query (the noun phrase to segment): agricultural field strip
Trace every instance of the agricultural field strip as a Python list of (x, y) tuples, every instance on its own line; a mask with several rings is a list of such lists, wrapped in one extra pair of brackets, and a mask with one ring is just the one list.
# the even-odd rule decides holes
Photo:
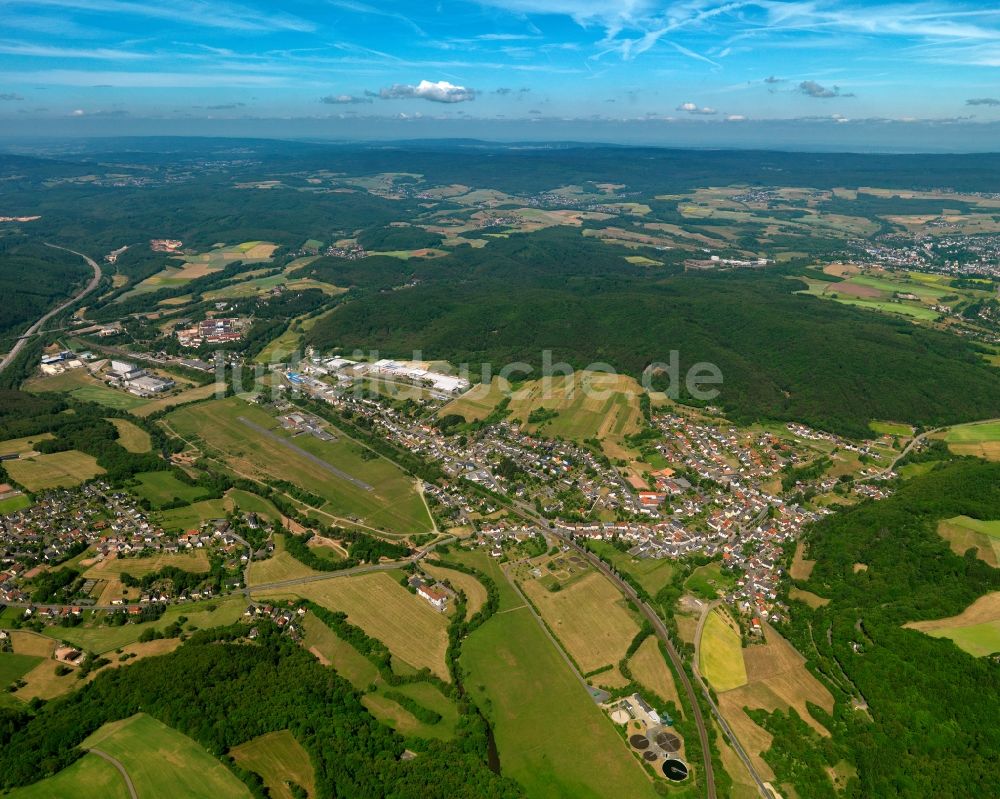
[(372, 486), (350, 475), (317, 456), (312, 454), (275, 433), (240, 415), (239, 421), (256, 432), (267, 437), (322, 468), (364, 490), (369, 492), (375, 490)]

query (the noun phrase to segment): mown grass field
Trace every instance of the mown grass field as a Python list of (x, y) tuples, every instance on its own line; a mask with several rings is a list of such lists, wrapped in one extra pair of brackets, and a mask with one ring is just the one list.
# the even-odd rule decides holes
[(481, 609), (487, 600), (487, 591), (480, 581), (471, 575), (452, 569), (444, 568), (423, 563), (422, 568), (427, 574), (440, 580), (450, 583), (453, 588), (464, 592), (467, 599), (466, 618), (470, 617)]
[[(458, 717), (457, 707), (436, 687), (429, 682), (419, 682), (390, 687), (380, 684), (378, 690), (365, 694), (361, 701), (374, 716), (403, 735), (421, 738), (447, 740), (453, 738)], [(395, 692), (409, 697), (422, 707), (438, 713), (442, 718), (433, 724), (420, 721), (405, 708), (385, 693)]]
[(0, 690), (3, 690), (33, 669), (41, 662), (42, 658), (30, 655), (14, 653), (2, 652), (0, 656)]
[(945, 435), (945, 440), (952, 452), (961, 455), (971, 455), (994, 461), (1000, 460), (1000, 422), (991, 422), (987, 423), (976, 423), (957, 426), (950, 428)]
[(209, 571), (210, 565), (207, 552), (202, 549), (195, 549), (187, 552), (157, 554), (146, 557), (121, 557), (107, 558), (88, 569), (83, 575), (87, 578), (100, 579), (112, 574), (128, 573), (135, 577), (140, 577), (168, 566), (196, 573)]
[(88, 373), (86, 369), (73, 369), (58, 375), (34, 377), (25, 383), (25, 390), (39, 392), (67, 392), (76, 399), (95, 403), (118, 409), (130, 410), (144, 405), (146, 401), (127, 392), (111, 388)]
[(595, 704), (553, 646), (527, 608), (498, 613), (464, 642), (461, 661), (470, 674), (466, 684), (480, 707), (484, 707), (494, 729), (504, 775), (519, 781), (529, 796), (541, 799), (601, 799), (620, 796), (632, 799), (656, 796), (652, 783), (602, 711)]
[[(349, 622), (360, 627), (369, 635), (383, 642), (394, 656), (415, 669), (427, 668), (443, 679), (450, 679), (444, 660), (447, 646), (447, 617), (434, 609), (424, 600), (410, 593), (400, 585), (395, 577), (386, 572), (375, 572), (301, 584), (289, 589), (282, 589), (278, 598), (283, 598), (290, 595), (309, 599), (326, 608), (346, 612)], [(275, 595), (264, 594), (259, 597), (265, 599)]]
[(166, 531), (186, 531), (198, 528), (203, 522), (225, 518), (230, 505), (223, 499), (207, 499), (179, 508), (154, 513), (153, 517)]
[(76, 450), (35, 455), (30, 458), (5, 462), (5, 468), (13, 479), (32, 492), (59, 487), (73, 487), (104, 473), (104, 469), (100, 467), (92, 456)]
[(975, 657), (982, 657), (1000, 652), (1000, 592), (992, 592), (979, 598), (958, 615), (941, 619), (912, 622), (903, 626), (940, 638), (947, 638), (953, 641), (957, 646)]
[(35, 451), (35, 445), (39, 442), (49, 440), (55, 437), (50, 433), (41, 433), (43, 434), (14, 439), (9, 439), (0, 443), (0, 455), (19, 454)]
[(882, 421), (873, 421), (868, 424), (872, 431), (879, 435), (885, 435), (903, 437), (908, 437), (913, 435), (913, 430), (912, 426), (901, 423)]
[(25, 494), (20, 494), (0, 500), (0, 516), (7, 515), (31, 506), (32, 502), (29, 496)]
[(713, 610), (709, 615), (703, 628), (699, 649), (699, 670), (718, 692), (727, 691), (747, 683), (747, 674), (744, 662), (740, 635), (733, 621), (718, 610)]
[(229, 753), (241, 766), (260, 775), (274, 799), (295, 799), (289, 783), (293, 783), (305, 789), (311, 797), (317, 797), (314, 770), (308, 754), (288, 729), (265, 734), (233, 748)]
[(89, 620), (78, 627), (47, 627), (44, 633), (57, 640), (65, 640), (94, 653), (102, 654), (137, 642), (142, 632), (148, 628), (162, 630), (183, 616), (187, 619), (183, 624), (185, 631), (192, 626), (198, 629), (204, 629), (231, 624), (238, 620), (246, 608), (245, 598), (238, 596), (199, 602), (170, 605), (159, 620), (141, 623), (131, 623), (116, 627), (92, 624)]
[(712, 600), (734, 585), (734, 576), (723, 574), (721, 563), (717, 562), (712, 562), (694, 570), (684, 583), (686, 590), (704, 599)]
[(129, 799), (129, 794), (122, 776), (112, 764), (95, 754), (86, 754), (71, 765), (54, 775), (29, 786), (15, 789), (7, 795), (10, 799)]
[[(431, 520), (411, 478), (389, 461), (380, 457), (369, 457), (372, 453), (343, 435), (330, 443), (308, 435), (292, 437), (280, 429), (276, 419), (263, 410), (234, 397), (183, 408), (168, 416), (169, 426), (187, 440), (211, 454), (216, 454), (238, 473), (264, 480), (287, 480), (328, 500), (322, 509), (340, 518), (356, 517), (369, 526), (395, 534), (421, 532), (431, 529)], [(320, 466), (293, 448), (299, 448), (374, 488), (369, 491)], [(275, 433), (279, 440), (264, 436), (246, 424), (243, 419)]]
[(145, 453), (150, 451), (151, 445), (150, 434), (133, 423), (125, 419), (113, 418), (109, 420), (118, 430), (118, 443), (127, 450), (134, 453)]
[(306, 614), (303, 623), (305, 631), (303, 646), (324, 664), (333, 668), (359, 691), (365, 691), (375, 682), (380, 679), (378, 670), (371, 661), (362, 655), (352, 646), (340, 638), (325, 624), (313, 614)]
[(193, 387), (170, 396), (152, 400), (145, 401), (140, 405), (130, 408), (130, 412), (137, 416), (145, 417), (162, 410), (182, 404), (210, 398), (217, 393), (221, 396), (225, 390), (224, 384), (210, 383), (206, 385)]
[(674, 571), (674, 567), (670, 560), (664, 558), (658, 559), (646, 558), (642, 559), (634, 558), (626, 552), (622, 552), (607, 542), (594, 540), (587, 543), (588, 547), (602, 558), (612, 563), (616, 570), (627, 573), (637, 580), (651, 596), (655, 596), (658, 591), (669, 583)]
[(658, 639), (654, 636), (648, 636), (629, 660), (629, 666), (636, 680), (653, 691), (664, 699), (673, 701), (678, 709), (684, 708), (680, 699), (671, 670), (659, 648)]
[(137, 485), (131, 487), (131, 491), (140, 497), (147, 499), (154, 508), (179, 500), (190, 503), (198, 500), (205, 496), (205, 489), (198, 486), (192, 486), (182, 482), (169, 471), (140, 473), (136, 475)]
[(969, 549), (975, 549), (978, 557), (995, 568), (1000, 564), (1000, 521), (984, 521), (965, 516), (960, 516), (941, 521), (938, 526), (938, 533), (949, 542), (951, 549), (957, 554), (962, 555)]
[(271, 557), (265, 560), (256, 560), (251, 563), (249, 570), (249, 583), (250, 587), (291, 579), (320, 574), (317, 571), (301, 563), (285, 550), (285, 535), (275, 535), (275, 549)]
[(242, 799), (251, 796), (249, 789), (219, 761), (193, 740), (142, 712), (127, 719), (105, 725), (82, 742), (82, 749), (98, 748), (120, 761), (132, 780), (138, 796), (153, 799), (168, 799), (172, 797), (184, 797), (188, 799)]
[(599, 572), (593, 571), (556, 592), (551, 592), (536, 580), (528, 580), (521, 586), (550, 628), (577, 664), (583, 674), (608, 665), (616, 665), (639, 630), (639, 625), (616, 589)]

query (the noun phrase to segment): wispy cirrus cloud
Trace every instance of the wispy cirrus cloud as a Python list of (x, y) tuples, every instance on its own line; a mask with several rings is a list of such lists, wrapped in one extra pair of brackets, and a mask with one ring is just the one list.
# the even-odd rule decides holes
[(996, 107), (1000, 106), (1000, 99), (985, 97), (983, 98), (979, 98), (967, 99), (965, 103), (968, 106), (985, 106)]
[(18, 42), (0, 42), (0, 54), (32, 57), (51, 58), (84, 59), (115, 61), (126, 61), (145, 60), (152, 57), (148, 54), (133, 51), (107, 47), (89, 48), (74, 48)]
[(14, 93), (0, 93), (0, 102), (24, 101), (24, 97), (18, 94)]
[(4, 0), (3, 5), (7, 7), (19, 7), (36, 13), (43, 8), (61, 9), (92, 14), (120, 15), (170, 21), (200, 27), (225, 29), (239, 31), (287, 31), (308, 32), (316, 29), (316, 24), (308, 20), (281, 12), (274, 12), (224, 1), (210, 2), (203, 0), (157, 0), (150, 2), (143, 0)]

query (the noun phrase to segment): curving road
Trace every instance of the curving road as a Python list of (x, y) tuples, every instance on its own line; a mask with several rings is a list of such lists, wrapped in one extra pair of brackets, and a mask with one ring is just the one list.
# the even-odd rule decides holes
[(138, 799), (138, 795), (131, 778), (124, 766), (121, 762), (109, 754), (97, 748), (90, 748), (88, 751), (100, 757), (108, 762), (118, 770), (124, 781), (131, 799)]
[(72, 253), (81, 257), (90, 265), (94, 272), (93, 277), (83, 289), (75, 295), (41, 317), (23, 334), (18, 338), (13, 347), (0, 362), (0, 373), (2, 373), (17, 356), (28, 340), (37, 333), (46, 322), (87, 295), (96, 288), (102, 277), (102, 271), (99, 265), (90, 257), (78, 252), (59, 246), (46, 243), (46, 246)]

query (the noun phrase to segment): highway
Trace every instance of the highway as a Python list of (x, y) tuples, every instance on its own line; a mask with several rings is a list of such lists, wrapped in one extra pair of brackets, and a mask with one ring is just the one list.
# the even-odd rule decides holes
[(18, 338), (13, 347), (0, 362), (0, 374), (16, 359), (28, 339), (35, 335), (47, 321), (78, 301), (94, 290), (102, 279), (102, 272), (100, 266), (90, 257), (78, 252), (54, 245), (46, 243), (46, 246), (72, 253), (81, 257), (90, 265), (94, 272), (93, 277), (83, 289), (75, 295), (41, 317), (23, 334)]

